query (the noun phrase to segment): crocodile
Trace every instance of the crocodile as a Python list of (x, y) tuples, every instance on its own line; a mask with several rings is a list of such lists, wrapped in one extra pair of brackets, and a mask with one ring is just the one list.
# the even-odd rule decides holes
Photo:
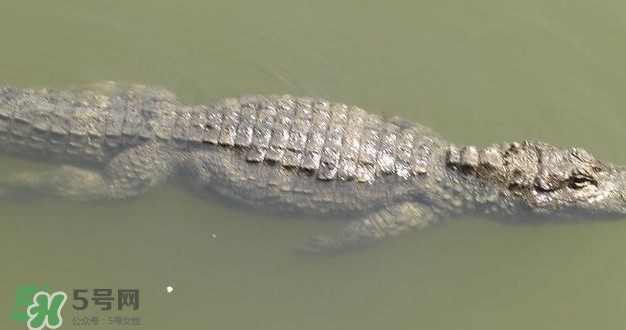
[(335, 234), (308, 237), (295, 250), (303, 254), (329, 254), (365, 248), (387, 237), (413, 232), (448, 219), (479, 214), (506, 222), (535, 223), (563, 220), (626, 218), (626, 168), (597, 160), (583, 148), (562, 148), (540, 141), (503, 143), (484, 146), (460, 145), (447, 141), (426, 127), (397, 118), (385, 118), (357, 107), (315, 98), (284, 96), (246, 96), (225, 99), (206, 105), (188, 105), (166, 89), (136, 84), (105, 82), (85, 87), (61, 90), (6, 87), (0, 88), (0, 153), (58, 163), (59, 167), (51, 170), (19, 173), (5, 178), (0, 185), (1, 197), (52, 196), (78, 201), (121, 200), (140, 196), (153, 187), (167, 183), (178, 183), (202, 197), (218, 197), (240, 206), (276, 214), (304, 217), (345, 219), (349, 222)]

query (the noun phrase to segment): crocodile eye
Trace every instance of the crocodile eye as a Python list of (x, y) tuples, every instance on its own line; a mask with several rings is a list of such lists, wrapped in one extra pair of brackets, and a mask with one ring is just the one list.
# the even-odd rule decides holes
[(584, 170), (574, 170), (570, 176), (568, 180), (568, 187), (574, 189), (581, 189), (587, 186), (592, 185), (597, 185), (597, 182), (589, 172)]

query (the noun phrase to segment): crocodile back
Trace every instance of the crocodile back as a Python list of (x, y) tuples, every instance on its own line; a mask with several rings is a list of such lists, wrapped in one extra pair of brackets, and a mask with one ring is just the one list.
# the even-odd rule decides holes
[(224, 100), (189, 114), (189, 117), (199, 116), (203, 118), (190, 118), (189, 121), (204, 125), (188, 125), (187, 139), (240, 150), (243, 159), (248, 162), (264, 162), (293, 169), (313, 176), (320, 180), (355, 180), (361, 182), (371, 182), (380, 177), (393, 175), (406, 179), (412, 176), (426, 174), (433, 151), (441, 140), (431, 131), (418, 125), (393, 119), (383, 119), (379, 115), (367, 113), (359, 107), (325, 101), (321, 99), (298, 98), (287, 96), (249, 96)]

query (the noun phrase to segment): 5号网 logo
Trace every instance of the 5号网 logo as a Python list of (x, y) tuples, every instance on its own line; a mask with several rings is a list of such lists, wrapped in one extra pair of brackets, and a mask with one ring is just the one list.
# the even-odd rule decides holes
[[(18, 286), (17, 292), (14, 302), (16, 308), (24, 307), (26, 311), (16, 310), (11, 311), (10, 316), (11, 320), (18, 322), (27, 322), (28, 329), (33, 330), (39, 330), (45, 327), (52, 329), (56, 329), (60, 327), (63, 322), (61, 314), (61, 310), (68, 298), (66, 293), (62, 291), (52, 292), (48, 290), (46, 284), (44, 284), (41, 291), (35, 286)], [(94, 305), (101, 306), (100, 310), (105, 311), (111, 310), (112, 305), (114, 298), (112, 289), (94, 289), (92, 299), (87, 298), (89, 290), (85, 289), (74, 289), (73, 294), (74, 304), (71, 305), (74, 310), (81, 311), (86, 309), (89, 305), (89, 300), (93, 301)], [(138, 310), (139, 306), (139, 290), (135, 289), (117, 289), (118, 309), (121, 310), (126, 307)], [(109, 317), (109, 323), (140, 325), (140, 317), (124, 318), (116, 316), (114, 317)], [(92, 324), (97, 325), (101, 318), (94, 316), (92, 317), (74, 318), (73, 325), (85, 324)], [(132, 324), (130, 321), (126, 322), (126, 319), (132, 320)]]
[(39, 330), (45, 327), (52, 329), (56, 329), (60, 327), (62, 323), (61, 310), (67, 299), (66, 293), (61, 291), (50, 293), (45, 283), (41, 291), (35, 286), (18, 286), (16, 297), (13, 304), (17, 307), (26, 307), (26, 311), (13, 310), (10, 314), (11, 321), (20, 322), (27, 322), (28, 329), (33, 330)]

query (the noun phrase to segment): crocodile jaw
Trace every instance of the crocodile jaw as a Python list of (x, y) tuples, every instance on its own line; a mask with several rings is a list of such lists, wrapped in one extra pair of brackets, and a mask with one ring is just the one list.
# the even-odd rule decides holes
[(531, 207), (533, 213), (562, 219), (621, 219), (626, 218), (626, 168), (620, 166), (606, 165), (605, 170), (595, 174), (596, 184), (590, 185), (582, 189), (566, 188), (553, 192), (548, 192), (532, 191), (527, 197), (526, 201)]

